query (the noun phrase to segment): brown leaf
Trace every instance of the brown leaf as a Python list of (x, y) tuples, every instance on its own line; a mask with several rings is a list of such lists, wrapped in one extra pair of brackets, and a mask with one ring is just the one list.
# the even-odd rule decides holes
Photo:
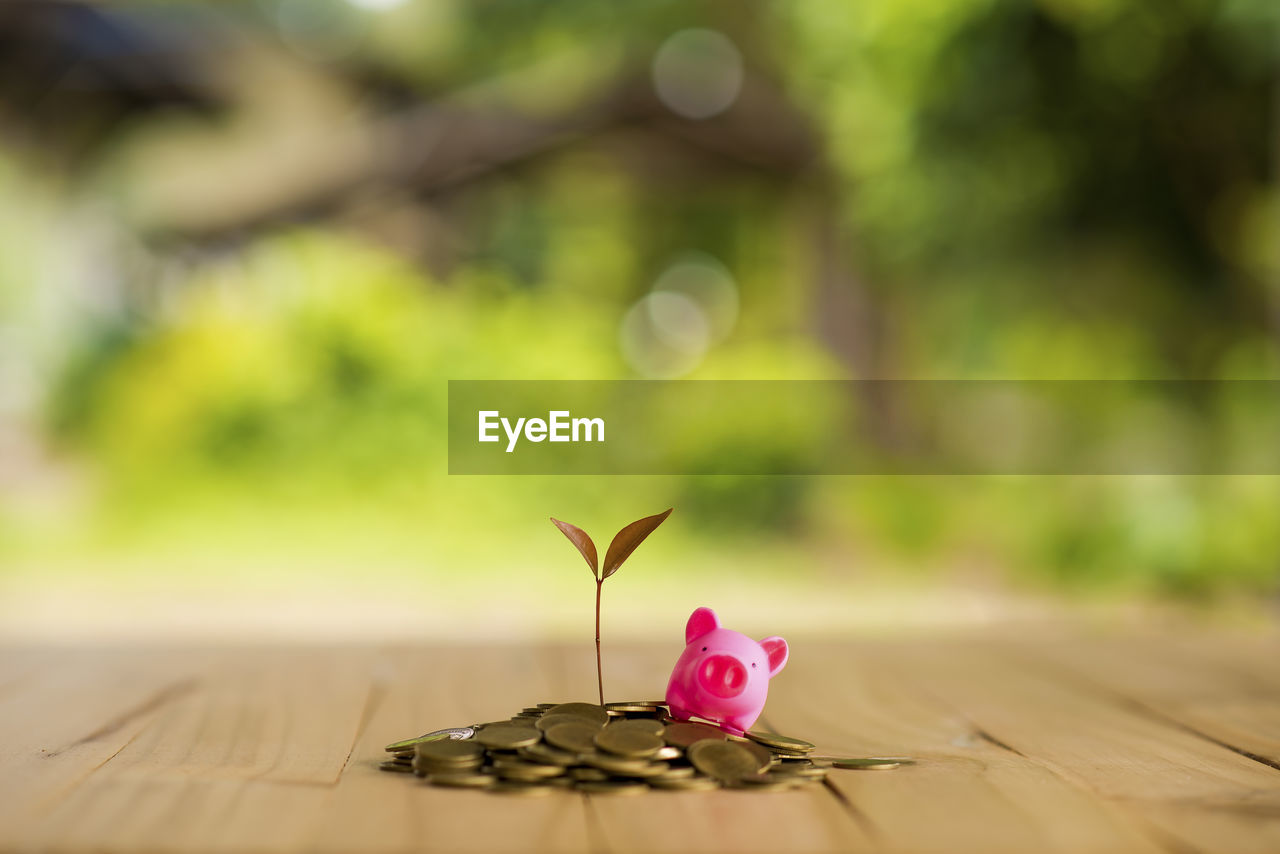
[(627, 525), (614, 537), (608, 548), (603, 569), (603, 578), (608, 578), (618, 570), (622, 564), (646, 537), (656, 529), (670, 514), (674, 508), (670, 508), (665, 512), (644, 518)]
[(581, 529), (571, 524), (552, 518), (553, 524), (572, 542), (582, 555), (593, 573), (593, 577), (599, 578), (598, 557), (596, 548), (590, 537)]

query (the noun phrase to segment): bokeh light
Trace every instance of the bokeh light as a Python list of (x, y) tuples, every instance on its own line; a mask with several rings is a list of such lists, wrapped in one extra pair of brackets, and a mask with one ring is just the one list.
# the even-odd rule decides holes
[(654, 291), (643, 297), (632, 306), (623, 319), (619, 334), (620, 345), (627, 363), (642, 377), (653, 379), (672, 379), (685, 376), (700, 363), (710, 343), (710, 327), (706, 316), (697, 302), (683, 294), (666, 291)]
[(652, 72), (655, 91), (662, 102), (675, 113), (688, 119), (707, 119), (726, 111), (737, 99), (743, 80), (743, 61), (739, 51), (728, 37), (717, 31), (705, 29), (686, 29), (672, 35), (664, 41), (654, 56)]
[(691, 252), (684, 254), (667, 267), (656, 280), (653, 289), (655, 294), (669, 293), (683, 295), (697, 304), (706, 319), (708, 336), (713, 344), (727, 337), (733, 329), (738, 317), (739, 299), (737, 283), (723, 264), (707, 253)]

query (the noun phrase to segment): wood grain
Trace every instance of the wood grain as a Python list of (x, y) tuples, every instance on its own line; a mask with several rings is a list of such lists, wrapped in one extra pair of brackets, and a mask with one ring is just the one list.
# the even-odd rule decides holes
[(13, 688), (0, 697), (0, 765), (0, 828), (20, 828), (122, 751), (154, 718), (164, 704), (191, 690), (190, 673), (176, 655), (151, 652), (126, 653), (30, 651), (6, 653), (0, 666), (15, 676)]
[(1237, 640), (1205, 645), (1183, 638), (1129, 638), (1083, 639), (1070, 642), (1039, 642), (1022, 652), (1047, 665), (1058, 666), (1060, 680), (1077, 682), (1109, 694), (1147, 714), (1184, 727), (1233, 750), (1280, 768), (1280, 664), (1280, 645), (1270, 639), (1252, 643)]
[(1280, 851), (1280, 772), (1120, 700), (1115, 694), (1098, 692), (1082, 682), (1065, 679), (1054, 668), (1026, 659), (1026, 643), (949, 646), (943, 655), (934, 644), (906, 644), (886, 651), (886, 661), (908, 673), (936, 698), (1004, 747), (1039, 763), (1059, 777), (1126, 810), (1167, 847), (1248, 852)]
[[(995, 742), (962, 715), (956, 714), (918, 688), (909, 670), (886, 661), (887, 650), (879, 646), (796, 649), (792, 662), (772, 687), (766, 723), (780, 731), (816, 742), (820, 752), (858, 756), (909, 756), (919, 763), (890, 771), (833, 771), (829, 780), (868, 823), (884, 851), (983, 850), (993, 852), (1060, 851), (1116, 851), (1153, 852), (1163, 850), (1121, 810), (1064, 779), (1042, 765)], [(948, 647), (941, 644), (933, 651), (940, 666), (946, 666)], [(805, 685), (825, 685), (820, 695), (804, 691)]]
[[(1277, 678), (1266, 644), (1216, 636), (1073, 637), (1044, 633), (1011, 641), (939, 639), (793, 645), (791, 664), (773, 683), (764, 726), (817, 742), (822, 750), (855, 755), (912, 755), (919, 763), (884, 772), (833, 772), (829, 786), (781, 794), (656, 792), (625, 800), (560, 792), (539, 801), (433, 788), (412, 777), (377, 771), (385, 743), (432, 729), (504, 718), (530, 703), (591, 698), (595, 665), (590, 644), (392, 648), (34, 649), (0, 652), (0, 851), (502, 852), (787, 851), (984, 852), (1239, 852), (1280, 850), (1280, 771), (1266, 763), (1277, 754)], [(651, 699), (660, 694), (679, 643), (604, 646), (608, 699)]]
[(559, 652), (522, 647), (491, 647), (467, 649), (399, 650), (378, 655), (376, 701), (344, 774), (318, 819), (307, 849), (318, 851), (419, 851), (483, 852), (508, 850), (591, 851), (584, 799), (569, 794), (540, 800), (512, 799), (481, 792), (447, 790), (432, 787), (412, 777), (387, 774), (376, 770), (387, 743), (431, 730), (505, 718), (554, 694), (551, 684)]

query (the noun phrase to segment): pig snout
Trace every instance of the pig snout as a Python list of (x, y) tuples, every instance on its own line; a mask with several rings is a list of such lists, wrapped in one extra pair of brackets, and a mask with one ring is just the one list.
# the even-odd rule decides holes
[(706, 657), (701, 663), (697, 671), (700, 684), (707, 691), (715, 696), (726, 699), (738, 696), (745, 690), (748, 680), (747, 670), (737, 658), (724, 654), (713, 654)]

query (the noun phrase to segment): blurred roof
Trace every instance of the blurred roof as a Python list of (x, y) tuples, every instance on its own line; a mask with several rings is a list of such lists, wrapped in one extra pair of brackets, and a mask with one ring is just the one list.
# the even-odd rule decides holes
[(222, 103), (204, 69), (203, 59), (218, 39), (217, 27), (210, 27), (208, 16), (182, 6), (153, 6), (128, 9), (62, 0), (8, 0), (0, 5), (0, 112), (11, 127), (16, 126), (41, 148), (52, 145), (75, 162), (95, 152), (122, 123), (140, 115), (163, 109), (179, 108), (208, 111)]

